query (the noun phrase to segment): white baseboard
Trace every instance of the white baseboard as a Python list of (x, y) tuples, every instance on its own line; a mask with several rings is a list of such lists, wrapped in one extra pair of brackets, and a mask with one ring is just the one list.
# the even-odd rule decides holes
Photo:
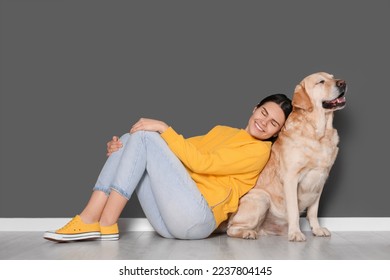
[[(320, 224), (325, 227), (326, 227), (331, 231), (390, 231), (390, 218), (374, 218), (319, 218)], [(0, 218), (0, 231), (43, 231), (57, 229), (66, 224), (71, 218)], [(146, 218), (121, 218), (119, 221), (119, 226), (121, 231), (153, 231), (152, 227)], [(301, 218), (301, 227), (302, 231), (310, 231), (310, 228), (305, 218)]]
[[(0, 232), (3, 231), (44, 231), (57, 229), (63, 226), (72, 219), (70, 218), (0, 218)], [(120, 218), (118, 224), (121, 231), (152, 231), (154, 230), (146, 218)]]

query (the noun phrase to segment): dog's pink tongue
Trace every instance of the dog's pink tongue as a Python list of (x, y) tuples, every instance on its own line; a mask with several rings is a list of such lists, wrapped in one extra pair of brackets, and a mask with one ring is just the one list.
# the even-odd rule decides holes
[(344, 96), (342, 97), (340, 97), (330, 101), (329, 103), (333, 104), (337, 104), (345, 102), (345, 100), (346, 100)]
[(335, 100), (337, 104), (338, 103), (344, 103), (346, 100), (345, 96), (338, 98)]

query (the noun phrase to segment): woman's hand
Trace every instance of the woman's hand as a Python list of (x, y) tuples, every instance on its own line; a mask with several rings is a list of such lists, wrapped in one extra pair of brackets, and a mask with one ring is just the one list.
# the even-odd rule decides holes
[(165, 123), (161, 121), (152, 119), (142, 118), (140, 120), (133, 125), (130, 131), (130, 133), (132, 133), (143, 130), (144, 131), (155, 131), (161, 133), (163, 133), (169, 126)]
[(111, 138), (113, 139), (108, 142), (107, 143), (107, 154), (105, 155), (109, 156), (114, 152), (118, 151), (119, 149), (123, 147), (123, 145), (119, 138), (120, 137), (114, 136)]
[[(134, 124), (130, 131), (130, 133), (134, 133), (134, 132), (143, 130), (146, 131), (155, 131), (161, 133), (163, 133), (169, 126), (165, 123), (161, 121), (152, 119), (141, 118), (139, 121)], [(123, 147), (123, 145), (118, 136), (113, 136), (111, 141), (107, 142), (107, 154), (105, 155), (109, 156)]]

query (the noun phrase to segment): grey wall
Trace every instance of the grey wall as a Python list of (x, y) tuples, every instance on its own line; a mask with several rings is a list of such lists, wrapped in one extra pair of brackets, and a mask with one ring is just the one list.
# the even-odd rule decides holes
[[(111, 136), (125, 133), (140, 116), (164, 120), (187, 137), (204, 133), (217, 123), (244, 128), (254, 105), (267, 94), (282, 92), (291, 97), (295, 85), (308, 74), (319, 71), (329, 72), (348, 81), (347, 108), (336, 113), (335, 124), (341, 137), (340, 152), (322, 196), (320, 212), (321, 217), (390, 217), (388, 172), (389, 146), (388, 120), (389, 84), (389, 1), (366, 1), (362, 3), (347, 1), (104, 1), (87, 0), (67, 1), (14, 1), (1, 1), (1, 130), (0, 217), (71, 217), (83, 208), (105, 159), (105, 145)], [(132, 198), (122, 217), (144, 217), (143, 213), (136, 199)]]

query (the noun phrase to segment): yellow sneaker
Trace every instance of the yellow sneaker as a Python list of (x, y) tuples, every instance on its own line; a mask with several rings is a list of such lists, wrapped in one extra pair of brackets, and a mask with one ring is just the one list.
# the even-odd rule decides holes
[(98, 222), (97, 223), (87, 224), (82, 221), (79, 215), (77, 215), (63, 227), (55, 231), (48, 231), (44, 233), (44, 238), (53, 241), (64, 242), (81, 240), (94, 239), (100, 239), (100, 226)]
[(119, 238), (119, 231), (117, 223), (114, 224), (110, 226), (100, 226), (100, 231), (101, 235), (100, 236), (100, 240), (118, 240)]

